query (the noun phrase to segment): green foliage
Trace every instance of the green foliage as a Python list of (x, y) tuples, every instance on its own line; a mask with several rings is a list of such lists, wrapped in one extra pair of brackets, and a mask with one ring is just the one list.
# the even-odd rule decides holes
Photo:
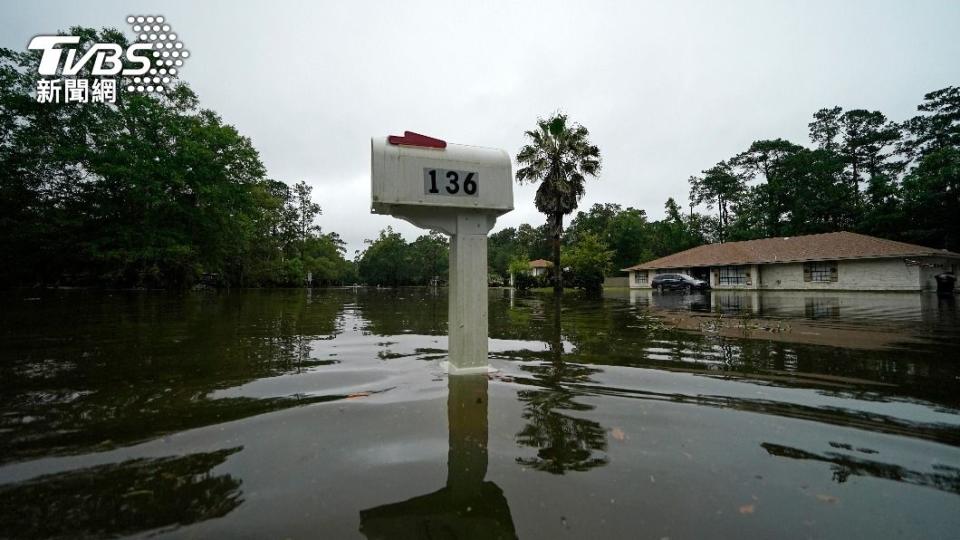
[(400, 234), (388, 227), (381, 231), (377, 239), (364, 241), (369, 245), (359, 256), (357, 266), (359, 278), (364, 284), (382, 286), (421, 285), (429, 285), (435, 277), (440, 283), (448, 280), (448, 242), (445, 236), (435, 232), (420, 236), (413, 243), (407, 243)]
[(745, 185), (743, 177), (739, 175), (730, 164), (722, 161), (713, 167), (704, 171), (702, 177), (689, 177), (691, 204), (699, 204), (716, 205), (718, 212), (719, 227), (718, 232), (720, 242), (724, 241), (725, 228), (730, 221), (730, 206), (738, 201), (744, 195)]
[(508, 272), (515, 276), (521, 274), (529, 274), (530, 270), (529, 261), (527, 256), (522, 256), (512, 260), (509, 264)]
[[(899, 125), (888, 120), (881, 112), (858, 109), (825, 108), (816, 112), (809, 126), (810, 138), (816, 147), (811, 149), (780, 139), (756, 141), (745, 151), (691, 179), (690, 203), (716, 207), (717, 238), (722, 241), (852, 230), (878, 236), (956, 250), (960, 247), (960, 232), (957, 228), (958, 197), (957, 156), (960, 151), (960, 88), (949, 87), (926, 94), (918, 109), (922, 114)], [(709, 227), (699, 226), (698, 230), (706, 232)]]
[(619, 204), (594, 204), (587, 212), (579, 211), (572, 221), (566, 235), (566, 245), (571, 246), (587, 235), (594, 235), (613, 251), (612, 268), (618, 270), (638, 263), (647, 261), (708, 242), (712, 237), (713, 222), (699, 214), (684, 216), (676, 202), (671, 198), (666, 203), (667, 217), (661, 221), (649, 222), (644, 211), (632, 208), (623, 209)]
[(488, 265), (491, 273), (503, 276), (510, 275), (509, 266), (512, 261), (522, 256), (525, 260), (536, 259), (546, 259), (550, 257), (550, 247), (548, 227), (544, 225), (535, 228), (528, 224), (522, 224), (517, 228), (507, 228), (490, 235), (488, 242)]
[(909, 134), (900, 145), (901, 150), (909, 159), (920, 159), (939, 150), (960, 148), (960, 87), (948, 87), (925, 94), (923, 103), (918, 106), (919, 111), (927, 114), (918, 115), (905, 122), (902, 127)]
[(409, 244), (409, 259), (411, 263), (409, 271), (409, 282), (420, 285), (427, 285), (434, 279), (445, 282), (448, 278), (449, 268), (449, 243), (447, 237), (439, 233), (432, 231), (428, 234), (419, 236), (413, 243)]
[[(0, 279), (7, 284), (102, 284), (114, 286), (185, 287), (201, 280), (223, 285), (302, 284), (306, 272), (317, 270), (327, 282), (338, 280), (347, 270), (340, 251), (326, 246), (313, 222), (320, 208), (310, 200), (310, 188), (302, 182), (291, 191), (285, 184), (269, 180), (252, 142), (210, 110), (200, 108), (197, 96), (182, 82), (164, 94), (120, 94), (116, 104), (39, 104), (33, 98), (39, 52), (20, 53), (0, 48)], [(81, 36), (81, 53), (94, 42), (107, 41), (126, 46), (122, 33), (72, 27), (70, 34)]]
[(909, 173), (903, 182), (904, 214), (910, 216), (910, 229), (905, 233), (909, 238), (926, 245), (939, 246), (955, 251), (960, 251), (960, 180), (960, 147), (948, 147), (932, 151), (922, 158), (918, 166)]
[(548, 286), (547, 280), (542, 276), (535, 276), (531, 275), (528, 268), (525, 272), (514, 273), (514, 288), (518, 290), (526, 290)]
[(606, 244), (597, 235), (590, 233), (585, 233), (578, 240), (565, 251), (562, 261), (563, 268), (569, 268), (572, 273), (574, 286), (590, 291), (596, 291), (600, 289), (606, 273), (610, 270), (614, 252), (608, 249)]

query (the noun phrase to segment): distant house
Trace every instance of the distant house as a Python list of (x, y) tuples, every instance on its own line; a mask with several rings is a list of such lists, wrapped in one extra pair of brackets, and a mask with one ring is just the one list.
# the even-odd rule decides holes
[(665, 273), (684, 273), (709, 282), (714, 289), (808, 290), (928, 290), (936, 288), (935, 275), (948, 271), (956, 273), (960, 266), (960, 254), (956, 253), (849, 232), (831, 233), (705, 245), (623, 269), (629, 273), (629, 287), (634, 288), (650, 288), (650, 281), (655, 275)]
[(548, 275), (551, 268), (553, 268), (553, 263), (549, 261), (542, 259), (535, 260), (529, 261), (530, 275), (535, 277)]

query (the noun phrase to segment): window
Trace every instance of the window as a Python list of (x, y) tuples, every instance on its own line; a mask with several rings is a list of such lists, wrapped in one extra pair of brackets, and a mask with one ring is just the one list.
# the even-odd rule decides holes
[(834, 282), (838, 280), (837, 262), (833, 261), (824, 261), (826, 262), (805, 263), (803, 269), (805, 282)]
[(642, 284), (646, 284), (648, 281), (648, 271), (636, 271), (634, 274), (634, 283), (639, 285)]
[(728, 266), (724, 267), (720, 267), (718, 275), (718, 284), (722, 285), (743, 284), (747, 283), (748, 274), (746, 268), (742, 266)]

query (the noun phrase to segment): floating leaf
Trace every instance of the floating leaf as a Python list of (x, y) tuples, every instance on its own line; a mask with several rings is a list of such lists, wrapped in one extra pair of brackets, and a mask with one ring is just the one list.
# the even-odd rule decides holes
[(618, 427), (614, 427), (611, 431), (611, 436), (615, 439), (619, 441), (621, 441), (625, 440), (625, 434), (623, 430)]
[(755, 505), (751, 504), (747, 504), (739, 507), (739, 513), (742, 514), (753, 514), (755, 509)]

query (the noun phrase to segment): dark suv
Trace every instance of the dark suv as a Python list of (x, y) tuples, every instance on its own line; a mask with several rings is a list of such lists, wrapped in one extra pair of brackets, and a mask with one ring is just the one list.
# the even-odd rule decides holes
[(655, 289), (661, 291), (669, 289), (691, 291), (708, 289), (709, 285), (706, 281), (700, 280), (686, 274), (674, 274), (660, 274), (654, 277), (650, 285)]

